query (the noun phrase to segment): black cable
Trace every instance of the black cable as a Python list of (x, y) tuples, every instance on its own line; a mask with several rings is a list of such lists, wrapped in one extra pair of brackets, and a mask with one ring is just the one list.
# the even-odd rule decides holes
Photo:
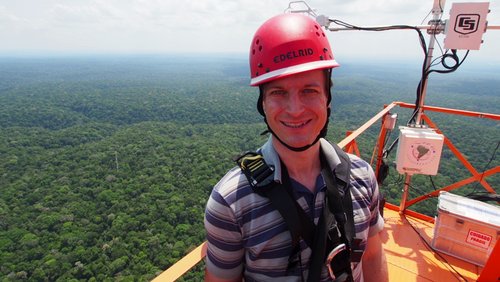
[(472, 191), (468, 194), (466, 196), (468, 197), (474, 195), (480, 195), (476, 191), (479, 184), (482, 181), (487, 168), (488, 168), (495, 158), (496, 157), (496, 153), (500, 145), (500, 141), (498, 141), (496, 147), (493, 152), (489, 160), (483, 168), (482, 170), (481, 177), (475, 184), (473, 187)]
[[(440, 56), (441, 60), (441, 65), (446, 69), (444, 70), (430, 69), (430, 66), (425, 70), (419, 83), (417, 88), (417, 92), (414, 111), (408, 123), (409, 124), (413, 124), (415, 120), (416, 115), (420, 109), (420, 102), (424, 87), (426, 82), (429, 75), (434, 72), (439, 73), (450, 73), (456, 71), (460, 67), (467, 57), (469, 53), (469, 49), (461, 60), (460, 60), (455, 50), (451, 50), (453, 54), (446, 53)], [(446, 60), (451, 58), (455, 62), (454, 65), (449, 65)]]
[[(415, 108), (410, 118), (407, 123), (408, 126), (415, 122), (415, 119), (420, 109), (420, 104), (427, 79), (432, 72), (443, 73), (448, 73), (453, 72), (458, 69), (468, 56), (469, 49), (461, 61), (457, 55), (456, 50), (452, 50), (450, 55), (447, 50), (443, 55), (443, 50), (437, 39), (436, 41), (440, 49), (442, 55), (433, 60), (427, 68), (426, 65), (428, 55), (427, 45), (424, 37), (420, 29), (414, 26), (402, 25), (395, 25), (379, 27), (360, 27), (339, 20), (329, 19), (332, 23), (350, 29), (366, 31), (377, 31), (400, 30), (408, 30), (406, 29), (414, 30), (418, 33), (419, 39), (424, 55), (424, 59), (421, 71), (421, 78), (417, 87), (417, 90), (415, 104)], [(398, 136), (393, 142), (388, 149), (384, 149), (382, 156), (385, 160), (399, 140)], [(434, 67), (438, 61), (446, 69), (444, 70), (430, 69)], [(432, 178), (429, 178), (435, 191), (437, 189)], [(454, 63), (453, 65), (449, 65), (446, 61), (448, 59), (452, 59)], [(383, 148), (385, 148), (390, 138), (385, 138)], [(442, 17), (443, 10), (440, 1), (439, 3)], [(441, 22), (441, 18), (436, 22)], [(436, 37), (435, 32), (432, 36)]]
[(389, 134), (387, 134), (384, 141), (382, 145), (382, 148), (384, 148), (382, 154), (382, 158), (386, 158), (388, 154), (387, 150), (385, 149), (387, 145), (387, 144), (389, 141), (393, 131), (392, 128), (390, 131), (389, 129)]
[(429, 175), (429, 178), (432, 186), (435, 192), (437, 189), (437, 188), (431, 175)]
[(383, 151), (383, 157), (388, 157), (388, 156), (394, 147), (398, 142), (399, 141), (399, 137), (397, 137), (389, 147), (389, 148)]
[(388, 187), (392, 185), (395, 186), (399, 186), (404, 182), (404, 178), (402, 174), (397, 174), (397, 175), (395, 178), (393, 174), (388, 174), (392, 177), (391, 178), (392, 183), (388, 183), (386, 186)]
[[(466, 59), (469, 53), (468, 49), (466, 53), (461, 61), (456, 53), (457, 51), (453, 49), (451, 54), (447, 53), (442, 56), (441, 59), (441, 63), (446, 70), (429, 70), (428, 73), (429, 74), (433, 72), (442, 73), (450, 73), (456, 71)], [(446, 63), (446, 59), (447, 59), (450, 58), (455, 62), (455, 64), (450, 66)]]
[[(413, 113), (407, 124), (408, 125), (412, 124), (414, 121), (417, 114), (420, 109), (420, 101), (422, 97), (423, 93), (423, 90), (429, 74), (428, 72), (431, 66), (433, 66), (433, 62), (435, 62), (435, 60), (432, 61), (429, 66), (427, 70), (425, 66), (427, 60), (428, 54), (426, 51), (424, 61), (422, 67), (422, 74), (421, 79), (417, 87), (416, 99), (415, 104), (415, 108)], [(429, 24), (434, 23), (434, 24), (439, 23), (441, 23), (443, 12), (444, 10), (442, 6), (441, 7), (441, 2), (439, 2), (440, 16), (438, 20), (437, 21), (433, 20), (429, 21)], [(437, 40), (436, 41), (441, 51), (442, 56), (443, 52), (441, 46)], [(433, 33), (434, 39), (436, 39), (436, 33)], [(432, 14), (433, 10), (431, 10)]]
[(475, 200), (478, 200), (484, 202), (493, 201), (500, 202), (500, 195), (498, 194), (481, 194), (477, 193), (479, 194), (475, 194), (468, 197)]
[[(408, 184), (408, 185), (411, 190), (409, 191), (413, 191), (418, 192), (417, 195), (424, 195), (428, 194), (428, 192), (423, 189), (420, 188), (416, 186), (414, 186), (410, 184)], [(427, 195), (427, 199), (429, 199), (434, 197), (436, 196), (428, 195)]]
[(384, 142), (383, 147), (385, 147), (390, 139), (391, 136), (393, 131), (391, 128), (389, 131), (388, 129), (389, 133), (390, 134), (387, 134), (385, 139)]
[[(423, 94), (423, 90), (425, 87), (429, 76), (432, 72), (443, 73), (449, 73), (455, 71), (465, 60), (469, 52), (469, 49), (461, 61), (456, 54), (456, 50), (452, 50), (452, 54), (445, 52), (444, 54), (441, 46), (437, 40), (436, 41), (441, 51), (441, 56), (433, 60), (427, 68), (426, 65), (428, 54), (427, 45), (424, 37), (421, 31), (418, 27), (406, 25), (396, 25), (376, 27), (361, 27), (350, 24), (340, 20), (333, 19), (329, 19), (330, 22), (348, 29), (367, 31), (377, 31), (400, 30), (414, 30), (418, 33), (420, 44), (424, 53), (424, 60), (421, 71), (421, 78), (417, 87), (415, 103), (415, 109), (406, 125), (410, 125), (413, 124), (420, 109), (420, 103)], [(431, 69), (431, 67), (435, 66), (435, 62), (440, 60), (441, 65), (446, 69), (442, 70)], [(389, 150), (385, 150), (387, 156), (390, 152), (395, 144), (397, 144), (397, 138)], [(432, 22), (441, 23), (441, 19), (443, 10), (440, 3), (441, 17), (437, 20)], [(451, 66), (445, 61), (451, 58), (455, 62)], [(435, 39), (436, 34), (433, 35)]]
[[(425, 67), (428, 55), (426, 44), (425, 40), (419, 28), (405, 25), (396, 25), (381, 27), (360, 27), (343, 22), (343, 21), (330, 19), (331, 22), (349, 29), (368, 31), (382, 31), (402, 29), (411, 29), (417, 31), (423, 51), (425, 56), (422, 68), (422, 74), (421, 79), (417, 87), (417, 92), (415, 104), (415, 109), (407, 124), (411, 124), (413, 122), (420, 107), (420, 103), (427, 78), (432, 72), (443, 73), (455, 72), (465, 60), (469, 52), (468, 49), (461, 62), (456, 54), (456, 50), (452, 50), (452, 54), (447, 53), (443, 54), (441, 46), (438, 41), (438, 45), (441, 51), (442, 56), (437, 58), (432, 61), (428, 68)], [(435, 252), (429, 244), (405, 216), (404, 217), (405, 219), (416, 233), (421, 239), (428, 250), (434, 253), (441, 258), (441, 260), (453, 270), (457, 275), (453, 274), (458, 280), (463, 279), (463, 281), (467, 281), (464, 276), (459, 273), (442, 255), (437, 252)], [(383, 156), (386, 158), (393, 148), (398, 142), (398, 138), (395, 140), (388, 149), (384, 150)], [(441, 70), (431, 69), (439, 59), (441, 64), (446, 70)], [(486, 167), (490, 164), (494, 157), (499, 146), (500, 142), (499, 141), (493, 155)], [(445, 62), (450, 58), (456, 63), (451, 66)], [(431, 176), (430, 175), (430, 180), (434, 189), (437, 190), (435, 185)], [(384, 148), (389, 139), (387, 138), (384, 142)], [(400, 182), (402, 178), (400, 176), (397, 182)], [(411, 187), (415, 190), (421, 190), (415, 187)], [(442, 13), (441, 3), (439, 1), (440, 8)]]
[(421, 31), (418, 27), (406, 25), (396, 25), (377, 27), (361, 27), (357, 26), (338, 20), (333, 19), (329, 19), (331, 22), (349, 29), (359, 30), (366, 31), (378, 31), (399, 30), (403, 30), (407, 29), (414, 30), (418, 33), (420, 41), (421, 46), (425, 55), (426, 58), (427, 56), (427, 48), (426, 43), (424, 37)]
[(404, 213), (403, 212), (403, 216), (406, 221), (414, 231), (419, 237), (424, 244), (427, 249), (436, 255), (442, 260), (441, 262), (446, 265), (453, 270), (452, 274), (457, 278), (457, 281), (462, 281), (459, 279), (461, 279), (466, 282), (468, 281), (458, 270), (447, 261), (445, 257), (440, 254), (439, 252), (435, 251), (432, 247), (418, 231), (414, 225), (409, 221)]
[[(422, 81), (426, 81), (427, 75), (428, 77), (427, 70), (425, 66), (428, 55), (427, 46), (425, 39), (421, 31), (418, 27), (406, 25), (396, 25), (377, 27), (361, 27), (357, 26), (344, 22), (340, 20), (333, 19), (329, 19), (329, 21), (335, 24), (349, 29), (365, 31), (377, 31), (400, 30), (414, 30), (418, 33), (419, 41), (423, 51), (424, 55), (424, 61), (422, 67), (422, 78), (417, 89), (416, 107), (411, 119), (409, 120), (413, 120), (415, 116), (418, 111), (418, 107), (421, 95), (422, 95), (423, 89)], [(391, 146), (389, 150), (385, 150), (385, 155), (388, 155), (398, 140), (397, 138), (396, 140)]]

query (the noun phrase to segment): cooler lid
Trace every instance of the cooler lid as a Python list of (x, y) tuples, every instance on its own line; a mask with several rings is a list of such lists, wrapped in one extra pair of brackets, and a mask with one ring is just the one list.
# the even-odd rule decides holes
[(464, 197), (447, 192), (441, 192), (438, 198), (438, 209), (444, 211), (481, 222), (490, 224), (500, 228), (500, 207), (495, 206), (490, 204), (475, 200)]

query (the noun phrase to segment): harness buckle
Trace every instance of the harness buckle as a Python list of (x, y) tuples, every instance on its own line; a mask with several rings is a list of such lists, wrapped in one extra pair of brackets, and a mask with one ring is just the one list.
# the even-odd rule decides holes
[(248, 152), (243, 155), (237, 158), (236, 161), (245, 175), (249, 181), (249, 184), (254, 188), (261, 188), (266, 186), (270, 184), (274, 181), (274, 167), (268, 165), (265, 161), (262, 155), (257, 153), (252, 152)]
[(332, 260), (339, 254), (345, 251), (347, 251), (347, 246), (343, 243), (341, 243), (332, 250), (328, 255), (325, 263), (328, 269), (329, 274), (331, 279), (337, 282), (346, 281), (349, 276), (345, 272), (341, 274), (336, 277), (332, 268)]

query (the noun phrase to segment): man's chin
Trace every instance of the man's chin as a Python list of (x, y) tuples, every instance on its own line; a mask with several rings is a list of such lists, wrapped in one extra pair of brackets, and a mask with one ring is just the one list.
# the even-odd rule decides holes
[(314, 140), (308, 141), (310, 140), (291, 140), (287, 139), (289, 140), (283, 140), (287, 145), (293, 148), (301, 148), (309, 145), (314, 142)]

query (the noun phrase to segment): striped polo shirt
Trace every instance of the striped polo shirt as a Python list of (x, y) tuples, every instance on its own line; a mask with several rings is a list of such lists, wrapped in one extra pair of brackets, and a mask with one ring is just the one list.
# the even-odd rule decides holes
[[(207, 270), (219, 278), (231, 279), (243, 275), (246, 281), (302, 281), (302, 277), (307, 278), (311, 250), (302, 239), (299, 243), (300, 250), (292, 250), (291, 235), (283, 218), (272, 205), (269, 199), (254, 193), (246, 178), (238, 166), (229, 171), (214, 187), (207, 204), (205, 215), (205, 226), (208, 244), (206, 263)], [(350, 191), (352, 198), (356, 237), (362, 239), (360, 246), (364, 250), (369, 235), (379, 232), (383, 227), (383, 221), (378, 211), (378, 188), (376, 178), (369, 164), (357, 157), (349, 154), (351, 160)], [(326, 188), (323, 178), (319, 174), (314, 194), (291, 178), (294, 199), (317, 224), (323, 208)], [(260, 150), (266, 162), (275, 168), (274, 179), (281, 183), (281, 173), (279, 157), (273, 147), (272, 136)], [(321, 138), (321, 150), (326, 155), (330, 168), (334, 171), (340, 160), (331, 144)], [(362, 268), (360, 262), (352, 267), (355, 281), (362, 281)], [(328, 275), (327, 268), (323, 267), (320, 281), (331, 281)]]

